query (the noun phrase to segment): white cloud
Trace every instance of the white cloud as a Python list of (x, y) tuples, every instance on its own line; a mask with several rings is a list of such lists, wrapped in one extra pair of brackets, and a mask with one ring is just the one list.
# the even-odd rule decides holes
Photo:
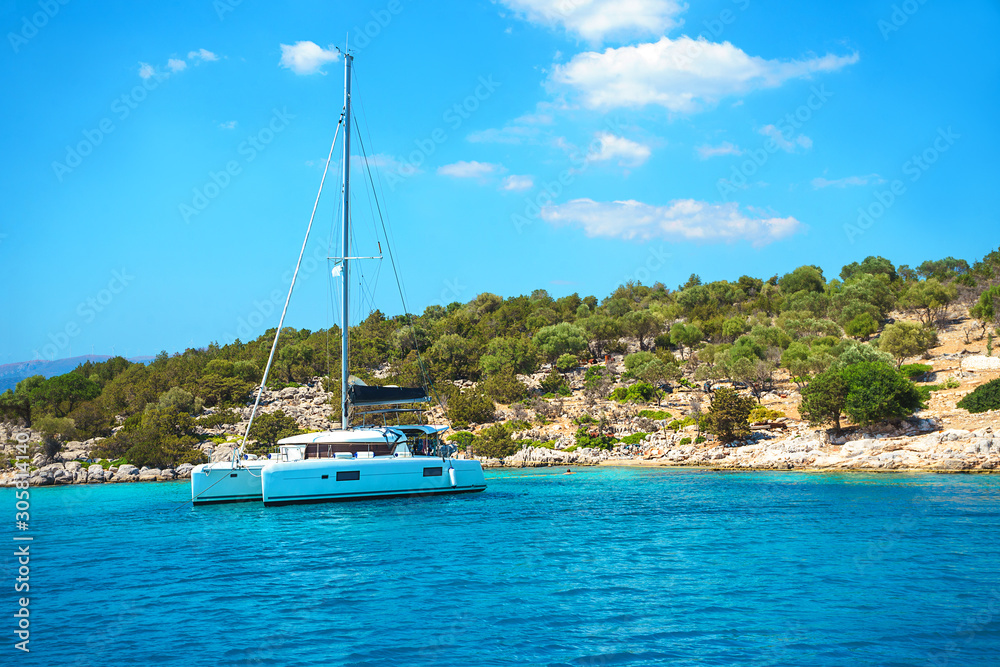
[(663, 37), (657, 42), (607, 49), (602, 52), (584, 52), (573, 57), (568, 63), (554, 65), (549, 87), (565, 87), (579, 96), (585, 106), (598, 109), (658, 105), (677, 112), (692, 113), (727, 96), (741, 95), (760, 89), (776, 87), (791, 79), (805, 77), (817, 72), (833, 71), (858, 61), (858, 55), (840, 56), (831, 55), (791, 61), (771, 60), (749, 55), (728, 42), (718, 43), (682, 36), (675, 40)]
[(688, 199), (675, 200), (666, 205), (656, 206), (632, 200), (608, 202), (599, 202), (589, 199), (576, 199), (563, 204), (549, 204), (542, 208), (542, 218), (555, 226), (569, 226), (581, 228), (590, 237), (633, 239), (643, 241), (651, 240), (720, 242), (747, 241), (758, 247), (789, 236), (802, 229), (801, 223), (793, 217), (777, 218), (755, 210), (741, 211), (736, 202), (717, 204)]
[(812, 180), (812, 186), (816, 189), (831, 187), (844, 188), (850, 186), (862, 186), (870, 184), (880, 184), (886, 181), (876, 173), (867, 175), (859, 176), (850, 176), (839, 179), (829, 180), (822, 177), (818, 177)]
[(534, 184), (533, 178), (528, 175), (510, 175), (505, 178), (501, 187), (503, 190), (508, 191), (521, 192), (532, 188)]
[(223, 129), (227, 129), (230, 130), (235, 129), (237, 125), (237, 121), (231, 120), (232, 121), (227, 121), (220, 124), (219, 127)]
[(695, 148), (696, 153), (701, 160), (706, 160), (710, 158), (725, 155), (740, 155), (744, 152), (738, 147), (730, 142), (724, 142), (718, 146), (702, 145)]
[(808, 149), (812, 147), (813, 143), (810, 137), (801, 134), (795, 137), (793, 132), (788, 138), (779, 128), (772, 124), (763, 127), (758, 132), (763, 135), (772, 139), (779, 148), (787, 152), (795, 152), (798, 147)]
[[(513, 144), (531, 143), (537, 140), (542, 133), (542, 127), (553, 124), (553, 116), (549, 113), (540, 111), (536, 113), (522, 115), (498, 129), (492, 128), (470, 133), (467, 137), (468, 141), (474, 143), (490, 143)], [(548, 105), (539, 105), (547, 108)]]
[(140, 66), (138, 71), (139, 75), (142, 79), (147, 79), (155, 75), (156, 71), (154, 67), (150, 64), (143, 62), (138, 63)]
[(187, 67), (186, 61), (179, 59), (172, 58), (168, 59), (167, 66), (172, 72), (179, 72), (183, 70)]
[(193, 60), (212, 61), (216, 61), (219, 59), (216, 54), (203, 48), (196, 51), (190, 51), (187, 56), (188, 59)]
[(325, 49), (310, 41), (300, 41), (292, 45), (281, 44), (282, 56), (280, 62), (280, 66), (291, 70), (296, 74), (300, 75), (313, 74), (318, 72), (323, 73), (321, 68), (328, 62), (338, 61), (339, 56), (334, 48)]
[(436, 173), (456, 178), (484, 178), (491, 175), (502, 173), (507, 170), (502, 165), (475, 161), (460, 161), (455, 163), (443, 166), (438, 168)]
[[(423, 172), (417, 166), (401, 160), (391, 155), (379, 153), (367, 157), (367, 166), (374, 170), (380, 170), (385, 173), (390, 173), (401, 176), (409, 176)], [(352, 169), (366, 169), (365, 157), (358, 155), (352, 155)], [(319, 164), (325, 164), (325, 159), (319, 162)]]
[(502, 4), (515, 12), (518, 16), (531, 22), (549, 27), (560, 27), (570, 33), (592, 42), (598, 42), (608, 37), (659, 36), (682, 23), (677, 17), (687, 8), (685, 4), (676, 0), (499, 0)]
[(651, 155), (651, 149), (647, 146), (607, 132), (600, 132), (595, 135), (596, 146), (587, 156), (588, 161), (605, 161), (617, 159), (620, 166), (631, 167), (637, 167), (644, 163)]

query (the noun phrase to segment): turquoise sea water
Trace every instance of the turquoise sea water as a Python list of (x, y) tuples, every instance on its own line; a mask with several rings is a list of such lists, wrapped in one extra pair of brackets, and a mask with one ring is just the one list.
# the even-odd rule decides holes
[[(190, 508), (186, 482), (35, 489), (32, 493), (31, 655), (13, 650), (13, 620), (8, 613), (0, 659), (3, 664), (84, 665), (724, 665), (1000, 665), (1000, 476), (750, 473), (602, 468), (562, 475), (563, 470), (488, 471), (489, 490), (479, 495), (272, 508), (251, 504)], [(0, 502), (14, 520), (13, 491), (2, 490)], [(7, 554), (1, 575), (12, 583), (17, 566)], [(7, 594), (4, 608), (13, 610), (17, 594)]]

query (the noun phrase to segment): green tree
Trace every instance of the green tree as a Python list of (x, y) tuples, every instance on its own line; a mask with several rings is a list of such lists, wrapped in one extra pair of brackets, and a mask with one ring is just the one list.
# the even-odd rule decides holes
[(534, 340), (538, 348), (549, 361), (553, 361), (563, 354), (573, 354), (578, 355), (587, 349), (587, 339), (585, 330), (577, 325), (564, 322), (558, 324), (544, 327), (535, 334)]
[(101, 387), (95, 382), (75, 373), (70, 373), (52, 377), (37, 385), (30, 393), (30, 398), (33, 410), (38, 410), (50, 413), (57, 417), (64, 417), (78, 405), (98, 397), (101, 393)]
[(727, 444), (751, 434), (747, 419), (757, 403), (752, 399), (740, 395), (731, 388), (724, 387), (715, 390), (706, 419), (706, 430), (716, 435), (722, 443)]
[(489, 398), (498, 403), (509, 405), (528, 398), (529, 394), (528, 387), (511, 372), (506, 370), (489, 376), (478, 385), (481, 391)]
[(813, 265), (807, 265), (799, 267), (793, 271), (783, 276), (779, 279), (778, 284), (784, 294), (790, 295), (803, 290), (813, 292), (823, 292), (825, 288), (826, 282), (821, 268)]
[(203, 408), (203, 402), (200, 398), (196, 398), (192, 393), (176, 386), (161, 394), (157, 405), (164, 408), (175, 407), (180, 411), (193, 415), (199, 414)]
[(853, 318), (845, 327), (845, 333), (849, 336), (862, 339), (866, 341), (872, 335), (878, 331), (878, 322), (869, 312), (864, 312)]
[(433, 370), (436, 377), (452, 380), (459, 379), (470, 379), (475, 377), (477, 363), (474, 344), (461, 335), (455, 334), (446, 334), (437, 339), (427, 352), (426, 356)]
[(939, 326), (945, 318), (949, 305), (957, 299), (957, 287), (953, 284), (942, 284), (937, 278), (930, 278), (925, 281), (910, 285), (900, 298), (899, 302), (902, 307), (917, 314), (921, 322), (926, 326)]
[(651, 343), (651, 339), (655, 337), (661, 330), (662, 326), (662, 321), (652, 312), (648, 310), (636, 310), (626, 314), (622, 319), (622, 325), (625, 333), (630, 336), (634, 337), (639, 341), (640, 350), (647, 350)]
[(908, 358), (922, 355), (937, 344), (937, 334), (933, 329), (913, 323), (905, 322), (898, 322), (886, 326), (878, 340), (878, 346), (880, 350), (892, 355), (896, 360), (897, 368)]
[(685, 347), (691, 350), (704, 339), (704, 334), (700, 328), (692, 324), (687, 324), (679, 322), (673, 325), (670, 330), (670, 337), (671, 343), (681, 351), (682, 358), (685, 358), (684, 351)]
[(506, 371), (514, 373), (527, 374), (533, 373), (538, 367), (538, 350), (530, 338), (516, 338), (500, 337), (491, 339), (487, 345), (486, 352), (480, 359), (480, 368), (488, 375), (494, 375)]
[(474, 390), (462, 393), (457, 391), (447, 399), (447, 414), (453, 428), (465, 428), (474, 423), (488, 423), (496, 420), (496, 410), (493, 401), (482, 392)]
[(842, 372), (849, 388), (843, 409), (855, 423), (864, 426), (888, 420), (900, 419), (908, 416), (920, 408), (921, 404), (919, 393), (913, 383), (893, 368), (879, 363), (866, 362), (845, 367)]
[(920, 408), (920, 397), (915, 385), (891, 366), (880, 362), (861, 362), (852, 365), (831, 369), (813, 379), (802, 392), (803, 399), (800, 405), (800, 414), (812, 424), (834, 423), (837, 431), (841, 430), (840, 418), (841, 412), (847, 414), (855, 424), (865, 426), (884, 421), (904, 418)]
[(816, 426), (826, 423), (833, 423), (838, 434), (841, 430), (841, 414), (843, 413), (848, 391), (848, 386), (843, 374), (840, 369), (831, 369), (814, 377), (801, 392), (802, 398), (799, 408), (800, 415), (812, 425)]
[(981, 293), (977, 301), (969, 310), (970, 315), (978, 321), (982, 329), (980, 338), (985, 335), (987, 327), (1000, 325), (1000, 283), (993, 286)]
[(482, 430), (472, 442), (472, 448), (475, 456), (502, 459), (515, 453), (518, 449), (517, 443), (511, 439), (511, 428), (506, 424), (496, 424)]
[(269, 413), (261, 413), (256, 416), (248, 434), (249, 438), (257, 441), (258, 447), (262, 445), (271, 448), (275, 446), (279, 440), (300, 433), (297, 423), (293, 417), (285, 414), (283, 410), (279, 410)]
[(891, 282), (897, 280), (897, 272), (892, 262), (885, 258), (880, 256), (867, 256), (860, 264), (856, 262), (850, 264), (843, 267), (840, 273), (841, 279), (846, 281), (860, 273), (865, 273), (873, 275), (886, 275)]
[(589, 348), (592, 358), (597, 359), (602, 357), (609, 342), (617, 339), (621, 334), (620, 326), (615, 320), (600, 314), (596, 314), (577, 321), (578, 325), (583, 327), (589, 344)]

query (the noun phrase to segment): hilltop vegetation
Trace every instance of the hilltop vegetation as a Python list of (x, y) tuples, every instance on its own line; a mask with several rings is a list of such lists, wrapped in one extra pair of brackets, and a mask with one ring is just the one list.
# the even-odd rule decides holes
[[(496, 405), (538, 400), (520, 378), (551, 363), (551, 370), (534, 393), (555, 397), (570, 392), (562, 372), (610, 353), (624, 354), (626, 387), (613, 388), (613, 380), (596, 366), (587, 371), (585, 392), (587, 397), (656, 404), (664, 387), (677, 383), (742, 382), (757, 399), (773, 386), (777, 370), (785, 369), (804, 394), (804, 413), (811, 422), (839, 424), (841, 413), (862, 424), (904, 416), (920, 406), (911, 382), (896, 369), (932, 348), (950, 309), (967, 311), (976, 323), (965, 332), (966, 339), (992, 337), (1000, 321), (1000, 249), (973, 264), (951, 257), (910, 268), (876, 256), (844, 266), (837, 278), (828, 279), (819, 267), (807, 265), (781, 276), (704, 283), (696, 274), (679, 286), (624, 284), (603, 299), (575, 294), (555, 299), (544, 290), (506, 299), (485, 292), (469, 302), (429, 307), (420, 315), (387, 318), (377, 310), (351, 330), (351, 372), (372, 384), (431, 385), (455, 426), (494, 421)], [(163, 351), (148, 366), (117, 357), (101, 363), (88, 362), (63, 376), (28, 378), (0, 396), (0, 417), (35, 427), (56, 440), (106, 438), (99, 447), (104, 456), (163, 464), (199, 460), (195, 434), (200, 426), (217, 425), (227, 409), (245, 406), (259, 380), (275, 333), (273, 328), (254, 340), (187, 350), (172, 356)], [(339, 391), (340, 333), (337, 327), (318, 331), (285, 329), (268, 383), (272, 389), (322, 378), (328, 391)], [(881, 388), (890, 394), (880, 412), (866, 407)], [(893, 313), (907, 314), (911, 322), (894, 322)], [(477, 384), (462, 393), (455, 381)], [(331, 417), (339, 420), (339, 405), (330, 405)], [(285, 424), (262, 439), (272, 441)], [(198, 417), (207, 406), (215, 414)]]

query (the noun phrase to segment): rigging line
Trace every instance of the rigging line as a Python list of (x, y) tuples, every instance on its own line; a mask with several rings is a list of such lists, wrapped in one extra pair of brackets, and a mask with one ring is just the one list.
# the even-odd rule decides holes
[[(387, 249), (404, 311), (413, 341), (418, 363), (425, 385), (429, 387), (434, 394), (435, 399), (439, 406), (444, 407), (436, 390), (431, 382), (419, 351), (414, 327), (412, 321), (412, 316), (407, 306), (405, 293), (400, 280), (392, 248), (394, 244), (389, 244), (389, 237), (379, 201), (376, 194), (375, 201), (384, 236), (387, 242)], [(363, 138), (359, 131), (358, 138), (364, 156), (366, 153)], [(371, 169), (366, 158), (365, 165), (370, 181), (374, 183), (371, 173)]]
[(262, 396), (268, 375), (275, 355), (282, 326), (293, 291), (315, 217), (330, 163), (344, 118), (345, 114), (343, 111), (339, 120), (326, 162), (317, 195), (303, 242), (276, 331), (274, 340), (264, 372), (263, 378), (259, 387), (248, 425), (240, 446), (238, 456), (236, 448), (233, 449), (233, 465), (243, 455), (251, 427)]

